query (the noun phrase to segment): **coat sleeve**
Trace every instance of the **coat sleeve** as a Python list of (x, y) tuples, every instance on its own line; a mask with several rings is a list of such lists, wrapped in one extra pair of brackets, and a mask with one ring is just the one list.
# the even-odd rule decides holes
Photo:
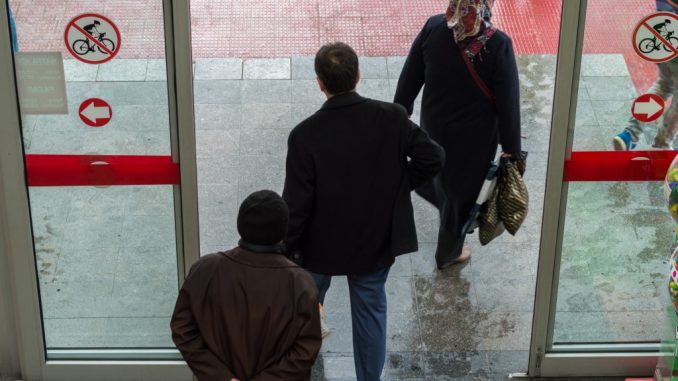
[(298, 243), (304, 231), (306, 223), (311, 213), (314, 198), (315, 184), (315, 177), (312, 159), (310, 155), (303, 145), (299, 141), (297, 133), (293, 130), (288, 139), (288, 150), (286, 162), (286, 175), (283, 193), (283, 197), (288, 205), (290, 213), (286, 243), (287, 249), (291, 252), (298, 250)]
[[(204, 277), (195, 275), (195, 271), (199, 263), (196, 264), (185, 281), (180, 291), (171, 321), (172, 338), (175, 344), (181, 353), (184, 359), (199, 381), (229, 381), (235, 377), (232, 371), (212, 352), (206, 346), (204, 342), (191, 306), (191, 298), (188, 289), (195, 286), (194, 282), (205, 282)], [(204, 288), (199, 285), (201, 294), (205, 292)]]
[(502, 51), (498, 53), (493, 79), (497, 109), (500, 142), (503, 152), (514, 155), (520, 154), (521, 148), (521, 131), (519, 77), (512, 44), (510, 39)]
[(278, 381), (301, 380), (309, 380), (311, 376), (311, 369), (321, 348), (322, 342), (320, 323), (319, 307), (316, 286), (309, 280), (305, 288), (307, 291), (302, 292), (299, 297), (298, 306), (297, 319), (300, 323), (300, 330), (294, 343), (288, 351), (273, 365), (265, 369), (253, 378), (251, 381)]
[(425, 25), (416, 38), (411, 48), (400, 75), (397, 86), (394, 98), (394, 103), (398, 103), (406, 108), (408, 115), (412, 115), (414, 107), (414, 102), (424, 84), (425, 76), (425, 66), (422, 48), (422, 44), (425, 33), (426, 27)]
[(415, 123), (408, 120), (408, 141), (406, 150), (406, 154), (410, 159), (408, 163), (408, 169), (411, 188), (414, 189), (422, 185), (435, 176), (443, 167), (445, 160), (445, 154), (444, 149), (431, 139), (425, 131), (417, 126)]

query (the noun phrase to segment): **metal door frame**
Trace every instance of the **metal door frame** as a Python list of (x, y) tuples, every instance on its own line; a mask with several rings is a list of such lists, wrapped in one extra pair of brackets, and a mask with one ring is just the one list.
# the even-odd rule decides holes
[(563, 0), (552, 119), (550, 145), (548, 159), (543, 219), (535, 297), (534, 313), (528, 372), (531, 377), (563, 377), (652, 375), (657, 364), (665, 354), (661, 353), (659, 344), (631, 345), (616, 345), (613, 352), (609, 346), (597, 345), (584, 345), (552, 346), (560, 267), (563, 231), (567, 199), (568, 185), (563, 179), (565, 161), (571, 156), (575, 121), (587, 7), (588, 0)]
[[(115, 375), (115, 380), (191, 380), (191, 372), (175, 350), (149, 351), (82, 351), (82, 360), (73, 361), (47, 360), (38, 287), (21, 131), (21, 119), (17, 94), (8, 20), (8, 12), (5, 0), (0, 0), (0, 84), (0, 116), (0, 212), (0, 281), (4, 287), (6, 282), (10, 286), (0, 291), (4, 302), (0, 303), (0, 335), (6, 331), (16, 331), (16, 339), (10, 335), (0, 337), (0, 359), (10, 358), (8, 362), (0, 361), (0, 377), (20, 377), (26, 381), (67, 381), (107, 379), (107, 375)], [(174, 186), (179, 284), (187, 270), (199, 257), (197, 171), (193, 107), (193, 77), (192, 70), (190, 0), (163, 0), (172, 156), (180, 164), (182, 185)], [(114, 361), (129, 352), (143, 352), (146, 358), (169, 360), (135, 361)], [(96, 361), (97, 354), (108, 354), (106, 361)]]

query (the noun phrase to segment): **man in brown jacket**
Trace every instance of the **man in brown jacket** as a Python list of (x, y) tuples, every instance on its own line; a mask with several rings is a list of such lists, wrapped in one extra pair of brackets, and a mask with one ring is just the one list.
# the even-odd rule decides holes
[(281, 197), (272, 191), (258, 191), (246, 198), (240, 207), (237, 224), (241, 239), (237, 248), (202, 257), (194, 264), (180, 291), (171, 323), (173, 341), (199, 381), (229, 381), (310, 380), (310, 372), (321, 346), (321, 338), (317, 288), (311, 276), (284, 256), (284, 248), (280, 243), (286, 235), (289, 216), (288, 207)]

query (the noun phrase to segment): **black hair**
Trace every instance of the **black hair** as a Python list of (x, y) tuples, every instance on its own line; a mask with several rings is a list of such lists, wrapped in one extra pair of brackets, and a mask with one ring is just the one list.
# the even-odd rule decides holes
[(357, 55), (353, 48), (346, 44), (341, 42), (337, 42), (323, 45), (317, 53), (315, 59), (315, 71), (318, 77), (324, 84), (327, 90), (331, 94), (339, 94), (354, 90), (358, 81), (359, 65)]

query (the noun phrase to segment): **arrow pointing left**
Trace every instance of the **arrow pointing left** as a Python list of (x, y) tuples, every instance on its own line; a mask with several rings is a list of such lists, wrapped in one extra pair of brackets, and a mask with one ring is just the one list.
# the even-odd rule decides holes
[(107, 106), (99, 107), (95, 106), (95, 101), (91, 101), (81, 113), (82, 116), (89, 120), (93, 123), (97, 123), (97, 119), (110, 119), (110, 108)]

